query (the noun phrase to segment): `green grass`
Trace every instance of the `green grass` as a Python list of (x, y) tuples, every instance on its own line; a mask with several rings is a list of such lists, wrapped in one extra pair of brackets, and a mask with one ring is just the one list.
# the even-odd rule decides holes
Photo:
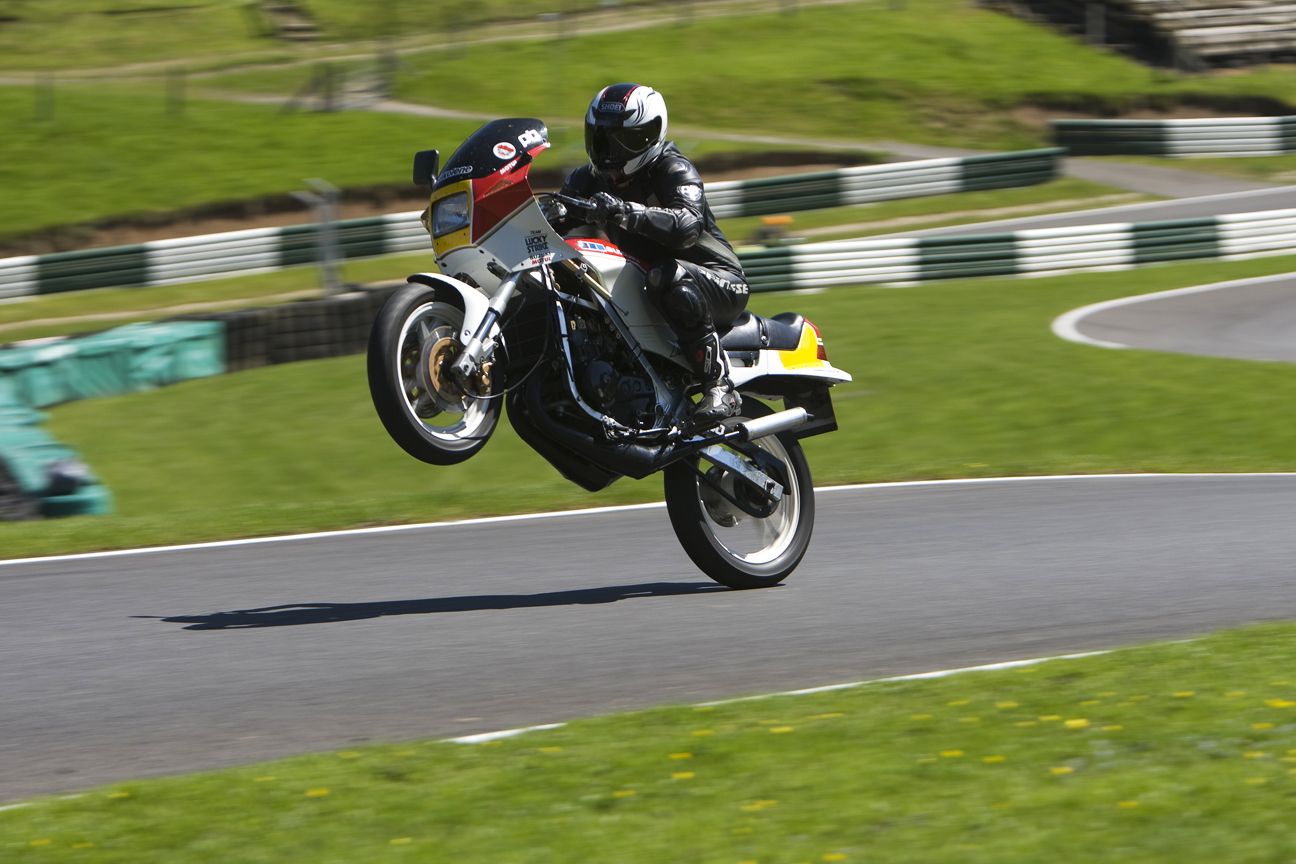
[[(694, 155), (710, 151), (703, 132), (680, 135), (680, 129), (715, 129), (816, 140), (910, 140), (993, 149), (1012, 149), (1048, 143), (1040, 110), (1022, 114), (1023, 105), (1114, 110), (1182, 99), (1217, 100), (1239, 95), (1296, 101), (1292, 76), (1264, 69), (1229, 75), (1178, 76), (1144, 67), (1010, 17), (967, 6), (960, 0), (914, 0), (897, 10), (864, 3), (668, 26), (634, 33), (488, 45), (406, 56), (397, 80), (400, 98), (493, 114), (539, 115), (555, 130), (556, 149), (549, 164), (571, 166), (581, 159), (578, 123), (590, 94), (613, 79), (650, 81), (668, 97), (674, 132)], [(282, 114), (274, 107), (232, 104), (199, 97), (206, 86), (296, 92), (314, 70), (305, 65), (275, 72), (260, 70), (202, 83), (191, 81), (183, 113), (171, 113), (167, 82), (74, 84), (53, 80), (52, 87), (0, 87), (0, 112), (8, 121), (0, 143), (0, 181), (8, 205), (0, 213), (0, 239), (58, 225), (134, 213), (160, 213), (192, 205), (292, 192), (317, 175), (343, 187), (405, 182), (411, 151), (428, 146), (450, 147), (478, 124), (359, 112)], [(212, 24), (210, 41), (221, 58), (220, 28)], [(723, 149), (761, 146), (755, 140)], [(61, 53), (38, 47), (42, 57)], [(142, 29), (140, 40), (159, 38)]]
[(1296, 851), (1290, 820), (1296, 797), (1296, 627), (1271, 625), (1110, 654), (928, 681), (880, 683), (840, 692), (701, 707), (674, 707), (573, 722), (562, 728), (474, 747), (431, 741), (364, 747), (191, 776), (115, 784), (71, 800), (48, 799), (0, 814), (0, 846), (7, 861), (185, 862), (370, 862), (398, 860), (485, 862), (957, 862), (961, 864), (1224, 861), (1244, 864), (1290, 860)]
[[(28, 89), (0, 88), (0, 113), (9, 118), (0, 148), (0, 187), (5, 190), (5, 207), (0, 210), (0, 237), (57, 225), (125, 214), (166, 212), (188, 206), (306, 189), (305, 178), (322, 177), (340, 187), (407, 182), (413, 152), (446, 140), (459, 141), (479, 125), (473, 122), (372, 114), (281, 113), (274, 107), (191, 101), (181, 116), (167, 115), (162, 85), (154, 89), (110, 87), (93, 89), (68, 85), (56, 88), (53, 120), (36, 119), (33, 95)], [(303, 204), (303, 221), (313, 218)]]
[[(1272, 406), (1296, 399), (1296, 381), (1287, 365), (1095, 348), (1060, 341), (1048, 329), (1053, 318), (1070, 308), (1114, 297), (1290, 269), (1296, 261), (1290, 258), (1228, 263), (1210, 262), (1043, 279), (954, 281), (903, 288), (847, 288), (814, 295), (756, 295), (751, 306), (767, 314), (795, 308), (824, 326), (830, 357), (856, 380), (833, 391), (841, 431), (806, 441), (817, 483), (828, 483), (999, 475), (1106, 472), (1287, 471), (1296, 469), (1296, 428)], [(50, 432), (82, 453), (117, 496), (116, 515), (0, 526), (0, 548), (11, 557), (365, 525), (653, 500), (660, 497), (659, 481), (621, 482), (593, 496), (564, 481), (502, 425), (487, 448), (466, 465), (438, 469), (413, 462), (386, 437), (369, 403), (362, 356), (258, 369), (127, 397), (71, 404), (53, 411)]]
[[(446, 154), (480, 125), (479, 121), (432, 119), (396, 114), (283, 112), (279, 108), (190, 98), (179, 115), (168, 113), (165, 85), (56, 85), (50, 117), (42, 118), (35, 90), (0, 86), (0, 113), (7, 118), (6, 134), (0, 137), (0, 188), (4, 189), (6, 206), (0, 210), (0, 240), (52, 227), (112, 218), (167, 213), (188, 207), (285, 194), (306, 188), (306, 179), (320, 177), (344, 188), (408, 183), (413, 152), (436, 146)], [(568, 170), (584, 161), (581, 131), (569, 128), (553, 130), (554, 148), (543, 157), (542, 168)], [(700, 135), (682, 139), (694, 156), (782, 149), (770, 145), (711, 141)], [(302, 204), (302, 221), (313, 221), (315, 215)]]
[[(676, 123), (702, 127), (855, 140), (895, 139), (1008, 150), (1046, 142), (1047, 128), (1013, 112), (1029, 106), (1086, 111), (1127, 110), (1150, 105), (1174, 106), (1178, 101), (1209, 102), (1241, 94), (1293, 102), (1296, 84), (1285, 71), (1262, 69), (1233, 74), (1182, 76), (1152, 69), (1107, 52), (1096, 51), (1051, 30), (953, 0), (909, 0), (900, 11), (877, 3), (805, 9), (792, 16), (775, 14), (642, 31), (619, 38), (592, 35), (563, 41), (474, 46), (453, 55), (429, 54), (408, 57), (398, 90), (404, 99), (461, 107), (488, 105), (501, 112), (546, 111), (545, 117), (580, 117), (591, 94), (609, 81), (634, 80), (650, 83), (666, 96)], [(481, 75), (481, 69), (535, 69), (531, 75)]]
[[(276, 39), (265, 30), (264, 19), (249, 10), (255, 0), (0, 0), (0, 70), (37, 70), (97, 67), (134, 63), (167, 61), (203, 63), (230, 53), (245, 55), (247, 60), (289, 59), (318, 53), (334, 41), (418, 36), (448, 38), (448, 34), (497, 21), (531, 21), (541, 12), (554, 10), (569, 13), (600, 8), (602, 0), (440, 0), (434, 5), (422, 0), (383, 0), (359, 3), (349, 0), (310, 0), (299, 4), (308, 11), (320, 30), (320, 44), (292, 44)], [(667, 5), (665, 0), (624, 4), (628, 15), (642, 14), (639, 7)]]

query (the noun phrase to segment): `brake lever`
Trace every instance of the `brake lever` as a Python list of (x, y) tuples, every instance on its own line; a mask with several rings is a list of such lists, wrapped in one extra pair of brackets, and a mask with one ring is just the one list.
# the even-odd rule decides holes
[(558, 193), (554, 193), (554, 197), (561, 203), (571, 208), (588, 213), (593, 212), (596, 208), (591, 200), (583, 198), (579, 198)]

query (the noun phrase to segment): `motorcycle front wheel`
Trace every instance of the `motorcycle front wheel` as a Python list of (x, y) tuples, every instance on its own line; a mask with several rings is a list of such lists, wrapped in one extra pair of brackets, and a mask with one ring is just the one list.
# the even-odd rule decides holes
[[(761, 503), (761, 495), (731, 472), (709, 464), (705, 459), (686, 459), (668, 466), (663, 472), (666, 505), (672, 526), (687, 555), (710, 578), (734, 589), (764, 588), (780, 583), (797, 567), (809, 546), (814, 520), (814, 493), (808, 462), (796, 437), (786, 433), (764, 437), (750, 443), (783, 464), (784, 493), (777, 504)], [(744, 401), (744, 416), (752, 418), (772, 413), (762, 404), (750, 398)], [(735, 502), (745, 501), (762, 515), (753, 515)]]
[(450, 377), (449, 366), (461, 348), (458, 336), (465, 318), (460, 308), (437, 299), (436, 292), (424, 285), (410, 284), (397, 291), (384, 305), (372, 327), (368, 348), (368, 378), (372, 402), (389, 436), (409, 454), (425, 462), (440, 465), (456, 464), (469, 458), (485, 446), (499, 419), (502, 400), (465, 393)]

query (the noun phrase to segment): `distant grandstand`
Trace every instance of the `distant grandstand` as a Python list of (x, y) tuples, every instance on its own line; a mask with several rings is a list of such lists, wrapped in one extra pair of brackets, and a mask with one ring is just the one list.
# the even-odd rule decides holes
[(1036, 20), (1043, 20), (1084, 36), (1090, 43), (1107, 45), (1150, 63), (1184, 69), (1248, 65), (1296, 61), (1296, 3), (1271, 0), (983, 0), (983, 5)]

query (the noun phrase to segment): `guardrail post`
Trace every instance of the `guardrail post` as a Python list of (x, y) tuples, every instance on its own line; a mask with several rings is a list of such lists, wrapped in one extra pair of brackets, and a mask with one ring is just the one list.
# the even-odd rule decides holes
[(1086, 7), (1086, 38), (1088, 43), (1092, 45), (1105, 45), (1105, 5), (1097, 2), (1087, 2)]
[(316, 236), (317, 258), (319, 266), (321, 287), (326, 297), (343, 293), (338, 263), (339, 257), (336, 222), (339, 190), (327, 181), (316, 178), (305, 181), (315, 190), (292, 193), (297, 199), (316, 208), (318, 228)]

